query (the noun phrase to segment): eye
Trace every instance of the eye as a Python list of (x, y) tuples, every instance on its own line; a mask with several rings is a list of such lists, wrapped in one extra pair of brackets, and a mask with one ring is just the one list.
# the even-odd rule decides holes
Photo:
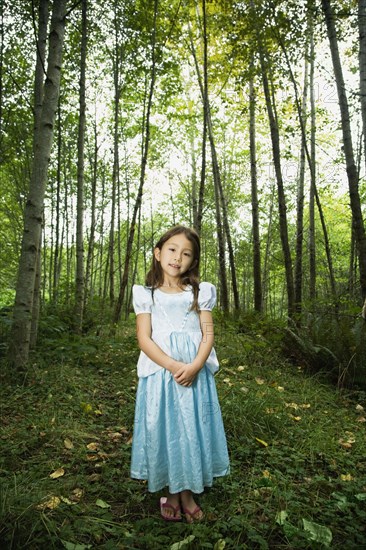
[(185, 256), (190, 257), (191, 257), (191, 254), (189, 253), (185, 253)]
[(169, 248), (170, 251), (174, 252), (176, 250), (173, 248)]

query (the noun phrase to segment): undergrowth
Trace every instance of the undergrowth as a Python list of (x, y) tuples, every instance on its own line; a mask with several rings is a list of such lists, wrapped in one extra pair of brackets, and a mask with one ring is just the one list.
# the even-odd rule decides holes
[(309, 375), (300, 364), (293, 366), (282, 359), (276, 333), (258, 322), (249, 326), (217, 319), (216, 346), (221, 366), (216, 378), (228, 441), (231, 463), (231, 474), (220, 479), (199, 498), (206, 515), (201, 524), (164, 523), (159, 516), (158, 501), (160, 494), (148, 494), (145, 483), (128, 478), (136, 385), (137, 350), (133, 322), (124, 323), (112, 340), (107, 334), (85, 336), (82, 340), (66, 336), (44, 339), (40, 351), (32, 358), (24, 385), (13, 385), (4, 374), (1, 390), (0, 547), (8, 549), (161, 549), (268, 549), (321, 548), (366, 549), (366, 481), (365, 394), (361, 391), (341, 391), (317, 375)]

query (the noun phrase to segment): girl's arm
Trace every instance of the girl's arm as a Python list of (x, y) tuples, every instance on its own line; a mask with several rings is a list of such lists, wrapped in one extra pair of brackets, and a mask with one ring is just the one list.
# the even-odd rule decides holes
[(196, 356), (193, 362), (189, 364), (185, 364), (178, 369), (174, 376), (175, 380), (181, 385), (190, 386), (198, 373), (203, 367), (207, 359), (211, 352), (214, 342), (214, 328), (212, 315), (211, 311), (204, 310), (200, 312), (200, 322), (202, 334), (201, 342)]
[(155, 363), (171, 372), (173, 374), (178, 370), (182, 363), (175, 360), (162, 351), (160, 347), (151, 339), (151, 313), (141, 313), (136, 316), (136, 320), (137, 338), (140, 349)]

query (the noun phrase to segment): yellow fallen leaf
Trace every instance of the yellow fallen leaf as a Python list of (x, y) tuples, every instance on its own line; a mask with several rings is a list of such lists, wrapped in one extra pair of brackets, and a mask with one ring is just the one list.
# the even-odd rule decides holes
[(89, 414), (93, 411), (93, 407), (89, 403), (81, 402), (80, 406), (85, 413)]
[(127, 445), (131, 445), (132, 443), (132, 438), (133, 440), (132, 436), (131, 436), (126, 443)]
[(222, 380), (224, 381), (222, 382), (229, 384), (230, 382), (230, 378), (226, 378)]
[(259, 442), (262, 446), (267, 447), (268, 447), (268, 443), (265, 441), (256, 437), (257, 438), (255, 438), (257, 442)]
[(70, 499), (74, 502), (78, 502), (82, 497), (84, 493), (83, 489), (79, 488), (75, 488), (72, 492)]
[(88, 461), (97, 461), (99, 458), (98, 454), (87, 454), (87, 457), (86, 457)]
[(283, 392), (284, 391), (284, 387), (280, 386), (278, 386), (277, 389), (279, 392)]
[(241, 372), (245, 370), (245, 369), (249, 367), (245, 366), (238, 366), (237, 369), (240, 373)]
[(288, 408), (293, 408), (294, 410), (298, 410), (299, 406), (298, 404), (294, 403), (285, 403), (285, 406)]
[(64, 445), (66, 449), (70, 450), (74, 448), (74, 446), (72, 442), (69, 438), (66, 438), (64, 441)]
[(301, 407), (303, 409), (307, 409), (311, 408), (311, 405), (309, 404), (302, 404)]
[(366, 422), (366, 418), (362, 416), (363, 417), (359, 417), (357, 420), (357, 422), (363, 423)]
[(95, 411), (94, 409), (94, 414), (98, 416), (103, 415), (102, 411), (100, 409), (96, 409)]
[(299, 422), (301, 420), (301, 416), (296, 416), (290, 415), (290, 416), (294, 421)]
[(64, 469), (63, 468), (59, 468), (56, 470), (48, 476), (52, 479), (56, 479), (63, 476), (65, 473)]
[(263, 385), (265, 382), (262, 378), (258, 377), (256, 377), (255, 380), (258, 385)]
[(92, 443), (87, 444), (87, 448), (91, 451), (97, 451), (98, 447), (99, 447), (99, 443), (95, 442), (90, 442)]
[(112, 432), (114, 433), (109, 433), (109, 438), (113, 441), (118, 440), (123, 437), (123, 434), (119, 432)]
[(71, 500), (65, 497), (61, 497), (63, 496), (60, 497), (62, 502), (68, 505), (75, 505), (76, 503), (71, 501)]
[(352, 443), (348, 441), (342, 440), (344, 439), (339, 439), (339, 441), (338, 441), (342, 448), (347, 449), (351, 449), (352, 447)]
[(358, 404), (356, 407), (356, 410), (360, 412), (363, 412), (364, 411), (364, 407), (362, 405)]
[(271, 475), (269, 471), (268, 470), (264, 470), (262, 474), (264, 478), (271, 479)]
[(350, 474), (341, 474), (341, 476), (340, 476), (342, 481), (352, 481), (354, 479), (352, 475)]
[(48, 500), (37, 505), (37, 509), (41, 510), (50, 509), (52, 510), (58, 507), (61, 502), (61, 500), (59, 497), (55, 496), (51, 496)]
[(244, 393), (248, 393), (249, 391), (249, 389), (247, 387), (243, 386), (239, 388), (241, 389), (240, 390)]

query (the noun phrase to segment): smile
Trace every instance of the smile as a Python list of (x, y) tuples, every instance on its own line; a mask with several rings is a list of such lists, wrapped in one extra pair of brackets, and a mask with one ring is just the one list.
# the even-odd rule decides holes
[(170, 266), (176, 269), (180, 269), (180, 265), (173, 264), (169, 264)]

